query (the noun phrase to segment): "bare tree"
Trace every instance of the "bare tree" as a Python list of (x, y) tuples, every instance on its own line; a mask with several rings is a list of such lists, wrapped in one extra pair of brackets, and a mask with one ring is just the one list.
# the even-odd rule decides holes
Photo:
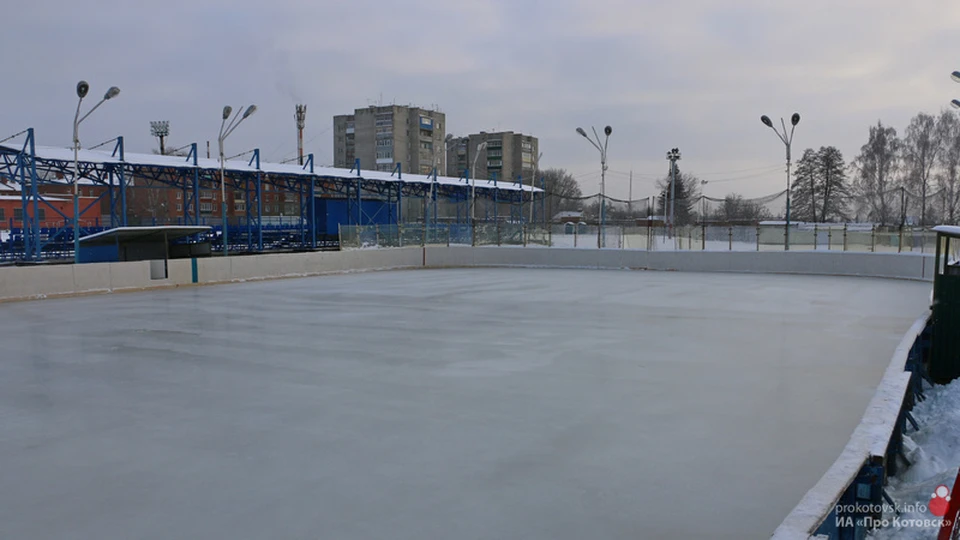
[(870, 126), (868, 141), (861, 149), (860, 153), (851, 165), (855, 171), (854, 190), (863, 205), (867, 218), (883, 224), (893, 223), (894, 218), (892, 190), (897, 187), (896, 177), (901, 165), (900, 155), (901, 143), (894, 128), (884, 125), (879, 120), (877, 126)]
[(582, 210), (584, 205), (583, 196), (581, 189), (576, 179), (564, 169), (552, 168), (540, 171), (540, 175), (543, 179), (547, 198), (548, 211), (550, 216), (560, 211), (569, 210)]
[(921, 199), (920, 212), (920, 226), (925, 225), (928, 212), (929, 202), (927, 198), (934, 171), (942, 145), (941, 131), (938, 127), (937, 117), (921, 112), (914, 117), (906, 129), (903, 141), (903, 158), (906, 171), (906, 175), (904, 179), (905, 187), (919, 194)]
[(937, 176), (937, 182), (940, 189), (944, 207), (943, 218), (952, 224), (956, 224), (960, 214), (960, 121), (951, 111), (943, 111), (938, 120), (938, 127), (940, 127), (942, 148), (938, 159), (941, 170)]

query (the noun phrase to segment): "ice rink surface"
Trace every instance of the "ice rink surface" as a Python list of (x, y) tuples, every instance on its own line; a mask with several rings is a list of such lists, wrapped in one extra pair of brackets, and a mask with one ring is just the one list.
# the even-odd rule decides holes
[(929, 301), (930, 284), (875, 279), (586, 270), (466, 269), (367, 273), (0, 305), (0, 538), (89, 539), (121, 538), (340, 539), (507, 539), (766, 538), (840, 453), (860, 418), (899, 340)]

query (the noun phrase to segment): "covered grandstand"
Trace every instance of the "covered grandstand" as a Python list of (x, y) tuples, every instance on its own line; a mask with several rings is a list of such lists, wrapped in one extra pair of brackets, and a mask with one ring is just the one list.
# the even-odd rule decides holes
[[(74, 179), (74, 150), (36, 145), (33, 128), (23, 131), (23, 143), (0, 142), (0, 178), (20, 199), (20, 219), (9, 218), (0, 228), (9, 232), (0, 244), (0, 260), (39, 260), (72, 256), (74, 234), (73, 215), (53, 204), (45, 189), (55, 185), (71, 191), (75, 183), (98, 188), (95, 196), (83, 197), (79, 215), (84, 216), (99, 206), (101, 217), (91, 224), (85, 219), (80, 225), (80, 237), (111, 228), (128, 226), (128, 198), (134, 189), (173, 189), (181, 192), (182, 206), (174, 222), (151, 224), (212, 225), (207, 237), (190, 239), (208, 241), (222, 250), (223, 216), (205, 216), (201, 209), (201, 190), (223, 190), (233, 193), (235, 201), (242, 201), (242, 215), (227, 216), (227, 249), (232, 252), (260, 252), (278, 249), (317, 249), (337, 247), (339, 225), (360, 225), (445, 224), (461, 233), (476, 221), (545, 222), (543, 189), (514, 182), (429, 175), (404, 174), (399, 162), (391, 173), (363, 169), (359, 159), (351, 170), (316, 166), (311, 153), (302, 165), (261, 162), (259, 148), (251, 151), (249, 161), (226, 160), (221, 186), (220, 160), (200, 157), (197, 143), (190, 144), (187, 156), (125, 153), (123, 136), (112, 139), (113, 151), (83, 150), (78, 151), (78, 178)], [(283, 192), (285, 201), (296, 202), (297, 213), (277, 219), (264, 211), (264, 190)], [(41, 222), (41, 214), (57, 219)]]

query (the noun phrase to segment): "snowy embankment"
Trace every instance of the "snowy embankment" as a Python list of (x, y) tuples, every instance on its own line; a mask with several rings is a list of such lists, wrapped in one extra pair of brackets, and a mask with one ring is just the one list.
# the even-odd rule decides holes
[(931, 519), (935, 522), (937, 518), (931, 512), (929, 506), (937, 487), (943, 485), (952, 490), (960, 462), (960, 379), (947, 385), (937, 386), (927, 392), (927, 400), (916, 404), (912, 413), (921, 429), (904, 436), (904, 449), (907, 458), (912, 465), (898, 476), (890, 478), (886, 490), (901, 511), (898, 515), (892, 512), (883, 516), (891, 526), (875, 531), (869, 538), (906, 540), (936, 538), (938, 527), (930, 524)]

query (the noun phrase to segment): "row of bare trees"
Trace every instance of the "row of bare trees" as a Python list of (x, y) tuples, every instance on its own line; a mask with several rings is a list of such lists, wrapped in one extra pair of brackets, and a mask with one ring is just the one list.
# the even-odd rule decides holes
[(944, 110), (937, 116), (921, 112), (912, 118), (901, 139), (895, 129), (880, 122), (870, 127), (868, 140), (851, 166), (854, 177), (852, 187), (855, 216), (883, 224), (902, 224), (906, 221), (914, 221), (922, 226), (940, 222), (955, 224), (960, 216), (960, 120), (954, 113)]

